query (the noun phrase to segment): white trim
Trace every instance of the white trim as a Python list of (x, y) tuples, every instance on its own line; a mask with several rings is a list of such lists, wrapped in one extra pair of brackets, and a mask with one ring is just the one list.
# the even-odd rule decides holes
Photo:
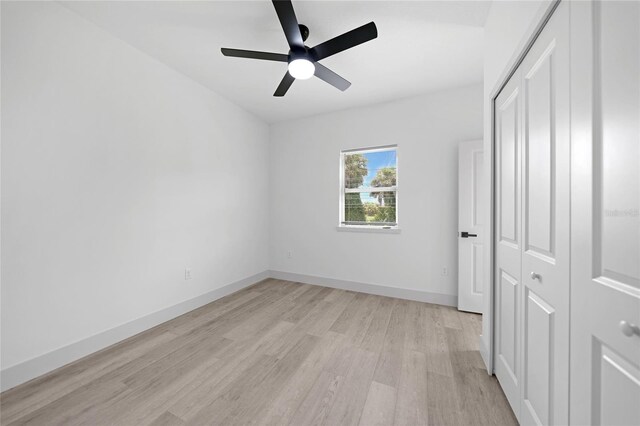
[[(490, 359), (490, 353), (487, 347), (482, 335), (480, 335), (479, 338), (479, 351), (482, 359), (485, 364), (485, 365), (489, 365), (491, 360)], [(487, 371), (488, 374), (492, 374), (492, 372), (488, 370)]]
[(370, 294), (416, 301), (454, 307), (457, 307), (457, 296), (446, 294), (428, 292), (419, 290), (393, 287), (375, 284), (370, 284), (346, 280), (308, 275), (281, 271), (276, 271), (272, 270), (269, 275), (273, 278), (277, 279), (303, 283)]
[(397, 190), (397, 186), (392, 186), (390, 187), (372, 187), (350, 188), (344, 188), (344, 192), (347, 193), (365, 193), (370, 192), (368, 193), (375, 192), (396, 192)]
[(559, 4), (561, 0), (551, 0), (539, 9), (529, 28), (515, 50), (513, 55), (507, 63), (490, 94), (490, 98), (493, 102), (503, 88), (515, 72), (522, 61), (536, 40), (550, 18), (554, 10)]
[(356, 149), (342, 150), (341, 152), (345, 154), (356, 154), (368, 152), (378, 152), (391, 151), (396, 149), (398, 145), (388, 145), (384, 146), (375, 147), (367, 148), (360, 148)]
[(196, 297), (147, 315), (23, 362), (6, 368), (0, 371), (0, 391), (5, 391), (105, 348), (207, 304), (269, 278), (279, 279), (384, 296), (455, 307), (457, 303), (457, 296), (411, 289), (391, 287), (380, 285), (278, 271), (267, 270), (257, 274), (235, 282)]
[[(387, 192), (395, 192), (395, 200), (396, 204), (395, 209), (396, 217), (395, 224), (399, 223), (399, 193), (398, 189), (399, 177), (399, 146), (397, 145), (391, 145), (367, 148), (361, 148), (349, 150), (340, 150), (340, 156), (339, 179), (339, 197), (338, 201), (339, 213), (338, 227), (343, 227), (344, 219), (344, 199), (346, 193)], [(362, 153), (379, 152), (385, 151), (395, 151), (396, 155), (396, 185), (392, 187), (383, 187), (375, 188), (374, 192), (371, 187), (361, 188), (350, 188), (348, 189), (344, 187), (344, 171), (345, 155), (349, 155)], [(372, 229), (377, 228), (374, 225)]]
[(89, 337), (15, 365), (0, 370), (0, 391), (4, 391), (63, 366), (158, 325), (261, 281), (270, 277), (268, 270), (226, 285), (191, 299), (181, 302)]
[(394, 227), (373, 226), (363, 225), (344, 225), (340, 226), (336, 226), (336, 230), (340, 232), (372, 233), (395, 234), (400, 234), (401, 232), (400, 228)]

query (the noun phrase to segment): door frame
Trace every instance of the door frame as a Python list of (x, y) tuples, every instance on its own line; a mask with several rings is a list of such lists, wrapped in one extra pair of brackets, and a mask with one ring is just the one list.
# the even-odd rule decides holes
[(496, 165), (495, 152), (495, 107), (497, 97), (518, 68), (544, 28), (555, 10), (562, 0), (551, 0), (547, 4), (541, 5), (533, 21), (498, 79), (488, 98), (490, 106), (488, 138), (484, 140), (485, 176), (485, 181), (489, 186), (485, 209), (486, 217), (491, 218), (487, 222), (487, 228), (485, 232), (487, 236), (485, 240), (486, 248), (484, 258), (484, 265), (491, 265), (484, 272), (484, 282), (488, 283), (483, 300), (483, 317), (482, 334), (480, 338), (480, 352), (488, 372), (490, 375), (494, 374), (495, 294), (495, 249), (496, 245), (495, 236), (495, 185), (496, 181), (495, 170)]

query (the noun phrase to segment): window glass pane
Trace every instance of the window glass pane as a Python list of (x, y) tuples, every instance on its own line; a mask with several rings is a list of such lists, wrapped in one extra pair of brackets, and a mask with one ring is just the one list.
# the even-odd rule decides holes
[(360, 225), (397, 225), (396, 204), (396, 191), (380, 191), (375, 188), (394, 188), (397, 184), (397, 155), (395, 149), (379, 151), (374, 149), (370, 152), (344, 153), (344, 189), (361, 190), (357, 192), (348, 192), (343, 194), (344, 220), (345, 224)]
[(344, 194), (344, 217), (346, 223), (357, 224), (396, 224), (396, 192), (377, 192), (375, 193), (348, 193)]
[(396, 185), (396, 169), (397, 159), (395, 150), (390, 150), (386, 151), (379, 151), (348, 154), (343, 155), (345, 163), (344, 168), (345, 175), (344, 178), (345, 188), (365, 188), (373, 186), (392, 186)]

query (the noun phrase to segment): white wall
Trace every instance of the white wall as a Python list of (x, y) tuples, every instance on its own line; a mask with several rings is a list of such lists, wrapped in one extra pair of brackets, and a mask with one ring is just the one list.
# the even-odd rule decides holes
[[(483, 127), (485, 160), (484, 164), (492, 164), (491, 107), (491, 96), (493, 89), (502, 82), (507, 72), (514, 64), (516, 59), (525, 47), (552, 1), (546, 0), (529, 0), (527, 1), (496, 1), (492, 3), (485, 25), (484, 41), (485, 45), (484, 50)], [(492, 369), (489, 358), (490, 332), (492, 325), (489, 319), (492, 308), (490, 291), (485, 291), (483, 330), (481, 342), (481, 351), (488, 367)], [(486, 199), (490, 199), (491, 191), (491, 168), (485, 167)], [(491, 264), (490, 249), (491, 237), (486, 241), (489, 250), (485, 250), (485, 264)], [(490, 271), (486, 269), (483, 282), (490, 283)], [(487, 203), (486, 217), (491, 218), (490, 203)], [(485, 223), (492, 224), (488, 219)]]
[[(478, 85), (395, 102), (272, 125), (270, 136), (270, 217), (270, 263), (273, 270), (298, 274), (351, 281), (453, 296), (457, 295), (457, 148), (460, 141), (479, 139), (482, 135), (482, 87)], [(340, 150), (385, 145), (398, 144), (399, 186), (399, 218), (400, 234), (385, 234), (338, 232), (339, 156)], [(449, 269), (449, 276), (441, 276), (443, 266)]]
[[(56, 3), (2, 3), (2, 211), (2, 317), (2, 369), (7, 368), (159, 310), (268, 269), (267, 165), (268, 126), (224, 99), (106, 33)], [(184, 267), (192, 268), (193, 280), (184, 281)]]

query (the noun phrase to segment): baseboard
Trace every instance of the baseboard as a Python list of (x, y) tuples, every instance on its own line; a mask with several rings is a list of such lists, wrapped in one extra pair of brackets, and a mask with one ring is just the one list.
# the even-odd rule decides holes
[(0, 373), (0, 392), (9, 389), (100, 350), (186, 313), (265, 279), (269, 278), (269, 270), (229, 284), (204, 294), (163, 309), (126, 323), (50, 352), (4, 369)]
[(483, 361), (486, 367), (488, 374), (492, 375), (493, 374), (492, 367), (490, 360), (489, 352), (487, 347), (482, 335), (480, 335), (479, 338), (479, 351)]
[(411, 289), (392, 287), (323, 277), (271, 270), (270, 275), (272, 278), (303, 283), (359, 292), (377, 295), (430, 303), (448, 306), (457, 306), (457, 296), (438, 293), (427, 292)]
[(121, 341), (249, 286), (268, 278), (272, 278), (384, 296), (457, 307), (457, 296), (400, 288), (322, 277), (278, 271), (263, 271), (263, 272), (227, 285), (204, 294), (150, 314), (39, 356), (4, 369), (0, 370), (0, 391), (5, 391)]

